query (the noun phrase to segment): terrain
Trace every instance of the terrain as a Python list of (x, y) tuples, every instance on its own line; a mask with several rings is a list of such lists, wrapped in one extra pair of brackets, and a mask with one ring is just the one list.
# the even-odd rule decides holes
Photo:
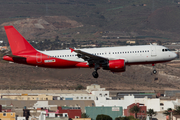
[(180, 36), (179, 34), (180, 30), (179, 26), (180, 24), (179, 20), (180, 18), (180, 8), (177, 0), (136, 0), (137, 1), (131, 0), (70, 0), (52, 0), (54, 1), (46, 0), (8, 0), (4, 1), (0, 1), (0, 21), (1, 27), (0, 35), (3, 40), (7, 41), (3, 27), (5, 25), (14, 25), (23, 35), (23, 36), (29, 40), (42, 40), (47, 39), (54, 40), (57, 35), (61, 39), (70, 40), (74, 39), (79, 41), (86, 40), (98, 40), (102, 39), (102, 36), (109, 36), (108, 32), (115, 33), (115, 37), (128, 36), (152, 36), (148, 38), (151, 39), (159, 38), (163, 42), (174, 41), (178, 41)]
[(101, 70), (99, 70), (99, 78), (97, 79), (93, 78), (91, 74), (93, 69), (57, 69), (43, 68), (12, 63), (0, 63), (0, 88), (3, 89), (72, 89), (70, 90), (76, 89), (79, 84), (85, 88), (91, 84), (99, 84), (100, 86), (110, 90), (168, 90), (166, 89), (172, 90), (180, 88), (180, 74), (179, 76), (180, 69), (178, 68), (172, 67), (173, 64), (180, 65), (180, 61), (175, 61), (175, 63), (173, 62), (161, 64), (157, 64), (156, 67), (158, 71), (157, 75), (152, 74), (152, 70), (153, 70), (151, 65), (129, 66), (126, 67), (126, 72), (113, 74), (112, 72)]
[[(36, 43), (36, 42), (47, 43), (45, 44), (37, 44), (37, 46), (44, 45), (43, 50), (63, 48), (64, 49), (69, 47), (61, 45), (69, 42), (72, 41), (78, 45), (84, 42), (90, 44), (96, 44), (101, 43), (103, 45), (105, 41), (111, 46), (116, 45), (117, 41), (120, 43), (129, 40), (142, 41), (142, 40), (147, 42), (140, 42), (148, 45), (151, 41), (161, 43), (164, 45), (174, 42), (178, 43), (180, 36), (180, 21), (179, 23), (180, 15), (180, 6), (177, 0), (60, 0), (7, 0), (3, 1), (0, 1), (0, 34), (1, 40), (5, 41), (8, 46), (7, 38), (3, 27), (6, 25), (13, 25), (28, 41)], [(126, 66), (126, 72), (122, 73), (112, 73), (108, 71), (99, 70), (99, 79), (94, 79), (91, 74), (94, 69), (49, 69), (23, 65), (1, 61), (0, 64), (0, 89), (75, 89), (79, 85), (85, 86), (92, 84), (98, 84), (107, 89), (120, 90), (120, 89), (133, 90), (135, 89), (140, 90), (149, 90), (180, 89), (180, 61), (175, 61), (156, 65), (158, 72), (156, 75), (152, 74), (152, 65)], [(48, 41), (56, 41), (53, 45)], [(72, 44), (70, 47), (77, 47)]]

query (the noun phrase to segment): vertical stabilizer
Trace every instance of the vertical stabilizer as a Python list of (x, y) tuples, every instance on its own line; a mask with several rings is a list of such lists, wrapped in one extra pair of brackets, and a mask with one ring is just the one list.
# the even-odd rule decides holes
[(11, 48), (12, 54), (15, 55), (21, 54), (25, 53), (36, 52), (36, 51), (26, 39), (12, 26), (4, 26), (4, 28), (6, 32), (7, 37)]

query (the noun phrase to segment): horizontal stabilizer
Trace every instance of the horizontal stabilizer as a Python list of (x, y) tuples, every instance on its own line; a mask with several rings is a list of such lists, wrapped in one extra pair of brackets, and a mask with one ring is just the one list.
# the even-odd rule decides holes
[(26, 58), (24, 57), (14, 55), (5, 55), (13, 58)]

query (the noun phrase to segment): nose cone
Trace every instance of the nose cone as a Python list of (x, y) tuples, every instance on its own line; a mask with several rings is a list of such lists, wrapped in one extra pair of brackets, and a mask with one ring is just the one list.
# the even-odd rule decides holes
[(173, 52), (172, 57), (173, 59), (177, 58), (177, 54)]

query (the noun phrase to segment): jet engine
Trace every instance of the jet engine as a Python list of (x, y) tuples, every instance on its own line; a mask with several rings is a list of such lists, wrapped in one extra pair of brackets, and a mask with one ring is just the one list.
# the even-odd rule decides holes
[(108, 64), (102, 66), (104, 70), (110, 70), (112, 72), (124, 72), (125, 70), (125, 60), (124, 59), (121, 59), (117, 60), (110, 60), (108, 63)]

